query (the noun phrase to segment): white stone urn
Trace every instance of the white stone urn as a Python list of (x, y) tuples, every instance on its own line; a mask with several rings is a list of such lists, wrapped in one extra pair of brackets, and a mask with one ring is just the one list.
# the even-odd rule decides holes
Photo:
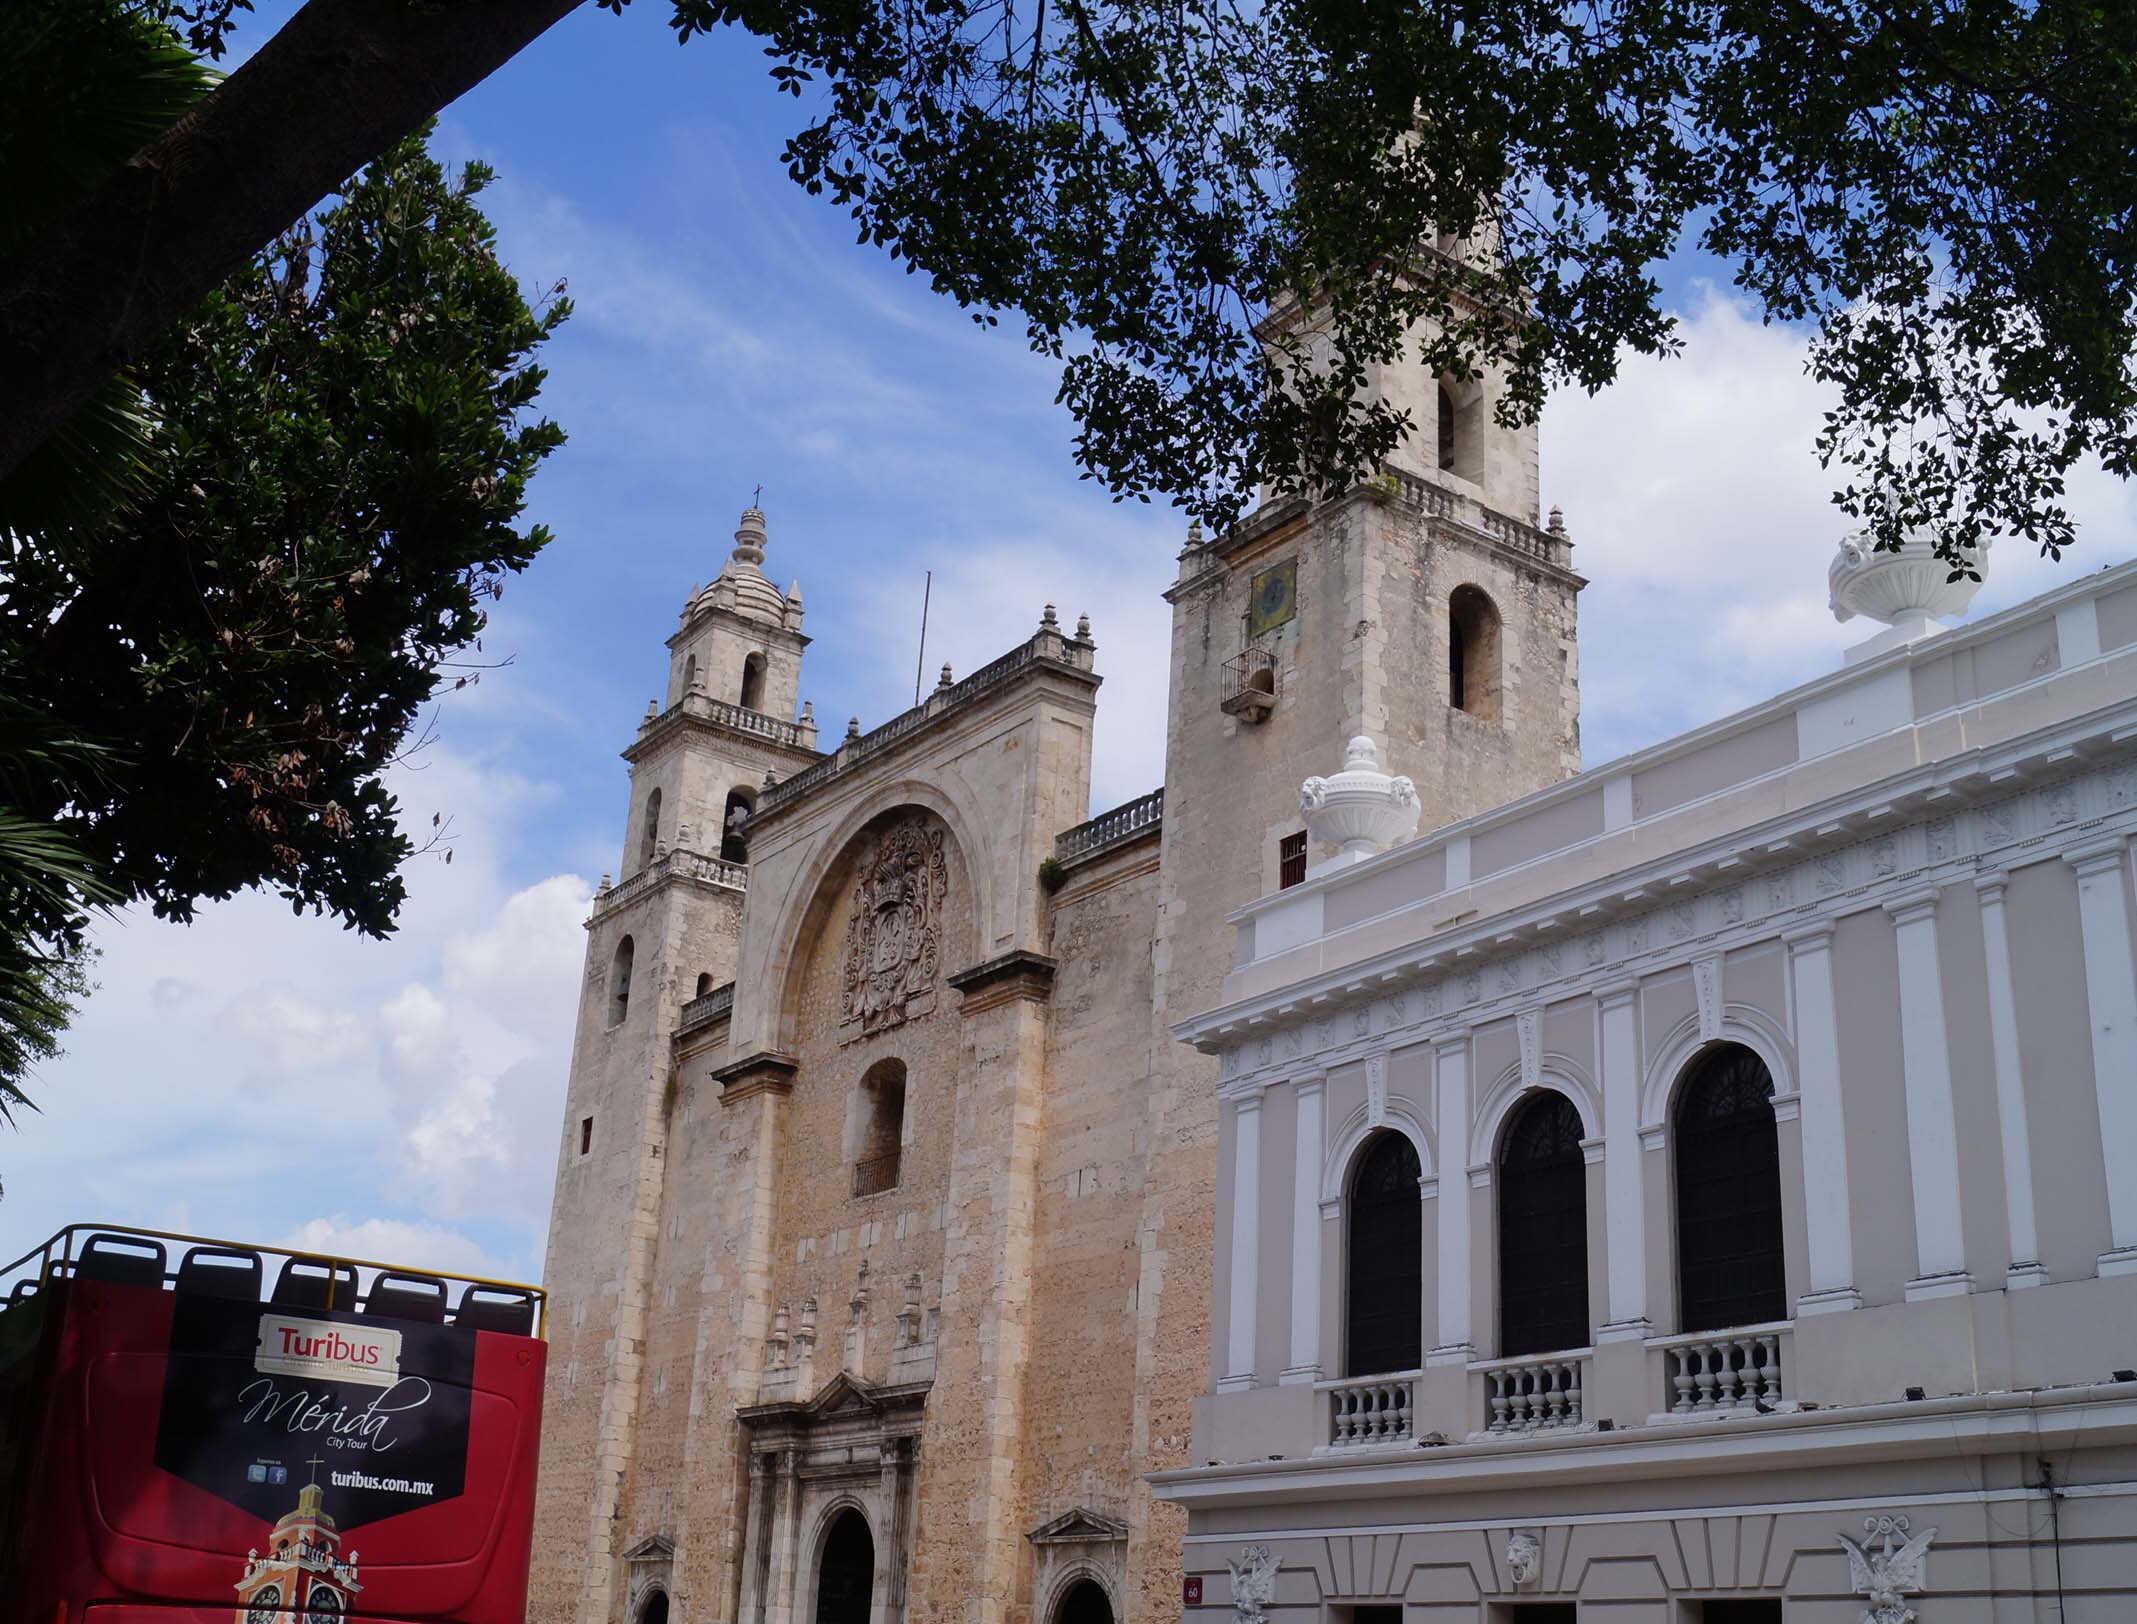
[[(1929, 538), (1911, 534), (1898, 551), (1873, 551), (1866, 531), (1843, 539), (1829, 570), (1830, 605), (1836, 620), (1844, 623), (1859, 614), (1885, 623), (1887, 630), (1846, 651), (1845, 660), (1852, 663), (1940, 632), (1934, 621), (1962, 616), (1982, 583), (1974, 578), (1951, 579), (1952, 565), (1937, 556)], [(1988, 543), (1963, 550), (1962, 557), (1978, 576), (1984, 566)]]
[(1368, 736), (1352, 737), (1346, 748), (1344, 770), (1331, 777), (1308, 777), (1300, 786), (1300, 803), (1312, 841), (1320, 848), (1336, 850), (1336, 863), (1355, 863), (1416, 832), (1422, 807), (1411, 779), (1381, 772), (1375, 744)]

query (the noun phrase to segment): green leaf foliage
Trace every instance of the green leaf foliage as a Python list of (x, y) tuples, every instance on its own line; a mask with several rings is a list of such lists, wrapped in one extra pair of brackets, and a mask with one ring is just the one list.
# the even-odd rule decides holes
[(416, 138), (389, 151), (165, 336), (140, 372), (160, 427), (154, 491), (97, 533), (17, 538), (0, 589), (0, 647), (24, 653), (33, 700), (84, 733), (117, 732), (128, 741), (125, 765), (97, 789), (35, 799), (25, 808), (67, 830), (128, 899), (147, 899), (163, 917), (190, 919), (197, 901), (260, 885), (372, 935), (390, 933), (411, 848), (379, 775), (396, 757), (460, 651), (479, 646), (486, 604), (550, 539), (546, 528), (521, 524), (527, 481), (563, 433), (529, 411), (545, 376), (530, 356), (569, 312), (561, 296), (535, 310), (494, 254), (494, 232), (475, 202), (490, 173), (476, 164), (451, 183)]
[(1766, 318), (1807, 330), (1811, 371), (1839, 395), (1816, 448), (1844, 477), (1836, 499), (1888, 545), (1924, 527), (1948, 554), (1990, 531), (2023, 537), (2054, 553), (2071, 541), (2064, 477), (2086, 455), (2126, 478), (2136, 452), (2137, 8), (2114, 0), (1019, 0), (673, 0), (681, 38), (732, 24), (762, 36), (774, 79), (810, 110), (785, 152), (794, 179), (850, 210), (859, 230), (989, 323), (1020, 312), (1033, 348), (1060, 359), (1082, 467), (1120, 497), (1167, 493), (1213, 523), (1236, 517), (1257, 483), (1338, 489), (1371, 470), (1412, 423), (1358, 391), (1368, 367), (1405, 347), (1446, 378), (1503, 375), (1502, 417), (1531, 419), (1554, 386), (1603, 387), (1626, 354), (1668, 354), (1679, 342), (1659, 289), (1664, 262), (1693, 244), (1721, 259)]

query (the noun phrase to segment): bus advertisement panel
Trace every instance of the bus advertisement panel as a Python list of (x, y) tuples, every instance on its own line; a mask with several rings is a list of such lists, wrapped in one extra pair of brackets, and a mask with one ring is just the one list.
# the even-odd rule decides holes
[(104, 1226), (69, 1229), (12, 1270), (0, 1319), (0, 1595), (16, 1598), (10, 1617), (55, 1624), (520, 1624), (524, 1608), (545, 1357), (538, 1290)]

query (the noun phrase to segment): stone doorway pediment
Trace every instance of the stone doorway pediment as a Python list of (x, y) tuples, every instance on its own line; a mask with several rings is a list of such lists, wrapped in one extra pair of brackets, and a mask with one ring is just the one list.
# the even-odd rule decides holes
[(1126, 1523), (1091, 1508), (1079, 1507), (1067, 1511), (1028, 1533), (1027, 1538), (1035, 1545), (1125, 1541), (1128, 1531)]

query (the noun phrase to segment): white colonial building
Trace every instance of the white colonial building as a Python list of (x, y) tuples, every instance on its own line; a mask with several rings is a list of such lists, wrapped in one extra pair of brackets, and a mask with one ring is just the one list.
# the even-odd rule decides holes
[(1939, 565), (1842, 551), (1833, 602), (1892, 624), (1836, 672), (1746, 712), (1386, 850), (1416, 803), (1361, 750), (1342, 777), (1308, 783), (1308, 822), (1345, 851), (1234, 913), (1239, 947), (1216, 1006), (1173, 1029), (1219, 1062), (1218, 1211), (1208, 1395), (1196, 1406), (1191, 1466), (1156, 1475), (1157, 1494), (1187, 1508), (1186, 1617), (1333, 1624), (2117, 1624), (2137, 1618), (2137, 992), (2130, 858), (2137, 827), (2137, 565), (2097, 572), (2011, 611), (1941, 634), (1927, 619), (1964, 606)]

